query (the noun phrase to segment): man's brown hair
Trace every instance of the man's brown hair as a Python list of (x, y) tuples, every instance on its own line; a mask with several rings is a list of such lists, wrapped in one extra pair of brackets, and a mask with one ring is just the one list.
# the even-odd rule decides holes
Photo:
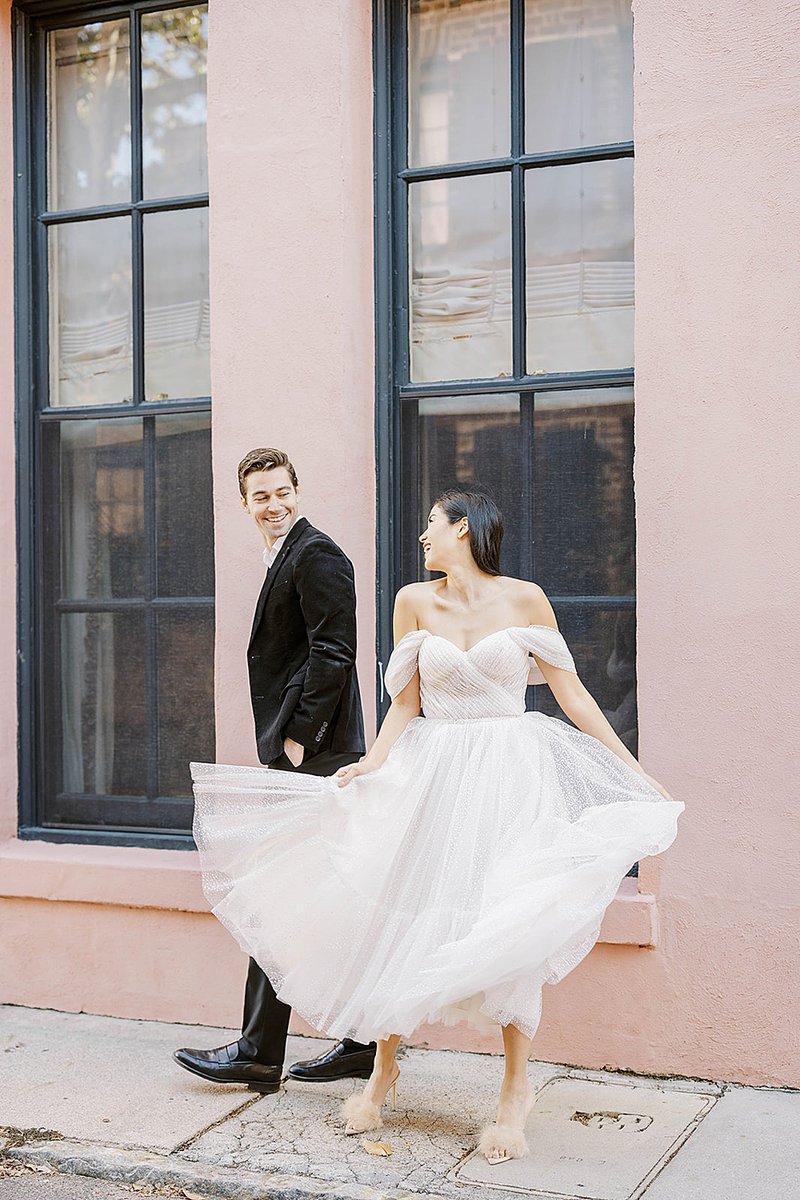
[(281, 467), (286, 468), (295, 489), (299, 486), (295, 470), (286, 453), (276, 448), (257, 448), (248, 452), (238, 465), (238, 476), (240, 491), (243, 498), (247, 499), (247, 489), (246, 480), (248, 475), (254, 472), (274, 469)]

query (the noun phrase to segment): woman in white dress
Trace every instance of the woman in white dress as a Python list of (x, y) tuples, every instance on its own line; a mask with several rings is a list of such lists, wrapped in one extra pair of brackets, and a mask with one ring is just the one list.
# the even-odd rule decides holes
[[(536, 584), (499, 575), (502, 517), (487, 496), (450, 491), (436, 500), (421, 538), (426, 568), (445, 577), (404, 587), (395, 599), (395, 649), (385, 675), (392, 703), (373, 747), (362, 760), (329, 779), (249, 768), (192, 763), (196, 800), (195, 831), (208, 895), (216, 914), (269, 975), (278, 995), (316, 1027), (334, 1036), (378, 1041), (374, 1070), (363, 1091), (343, 1106), (348, 1134), (379, 1128), (383, 1102), (400, 1075), (395, 1056), (399, 1041), (426, 1020), (502, 1026), (506, 1068), (495, 1120), (482, 1131), (478, 1145), (491, 1164), (526, 1153), (524, 1128), (533, 1097), (526, 1068), (541, 1009), (541, 986), (561, 980), (592, 949), (606, 907), (633, 863), (670, 845), (682, 806), (642, 770), (581, 682), (545, 594)], [(524, 709), (527, 682), (546, 683), (574, 726)]]

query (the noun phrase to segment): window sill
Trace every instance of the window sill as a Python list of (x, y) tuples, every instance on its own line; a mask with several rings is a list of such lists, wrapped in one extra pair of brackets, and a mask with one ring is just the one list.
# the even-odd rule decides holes
[[(0, 845), (0, 899), (21, 899), (69, 902), (196, 913), (208, 913), (210, 907), (202, 892), (198, 855), (189, 851), (49, 843), (13, 839)], [(657, 945), (658, 921), (656, 898), (652, 895), (638, 893), (636, 879), (625, 878), (606, 913), (599, 938), (601, 943), (651, 948)]]

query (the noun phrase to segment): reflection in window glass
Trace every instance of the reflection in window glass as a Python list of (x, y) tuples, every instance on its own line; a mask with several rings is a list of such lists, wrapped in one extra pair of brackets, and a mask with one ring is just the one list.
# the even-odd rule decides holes
[(206, 121), (207, 117), (206, 68), (208, 37), (208, 5), (195, 5), (142, 15), (142, 138), (144, 194), (147, 199), (207, 192)]
[(470, 161), (507, 155), (510, 147), (510, 29), (509, 0), (471, 0), (410, 0), (409, 19), (409, 165), (416, 166)]
[(214, 723), (214, 616), (212, 608), (158, 613), (159, 727), (159, 795), (167, 797), (190, 797), (192, 792), (188, 765), (190, 761), (213, 761), (215, 753)]
[(146, 745), (145, 619), (143, 613), (69, 613), (61, 616), (61, 673), (63, 777), (60, 790), (72, 793), (102, 795), (146, 795), (146, 771), (143, 767), (143, 750)]
[(51, 210), (66, 210), (129, 201), (131, 196), (130, 57), (128, 19), (121, 19), (48, 32), (48, 205)]
[(551, 595), (633, 595), (635, 590), (635, 539), (633, 469), (633, 397), (631, 388), (593, 390), (537, 394), (534, 404), (534, 521), (536, 581)]
[(158, 594), (162, 596), (214, 596), (213, 517), (211, 478), (211, 416), (207, 412), (159, 417), (156, 422), (155, 467)]
[(526, 234), (527, 372), (570, 372), (631, 367), (633, 362), (634, 286), (633, 236), (633, 159), (624, 159), (529, 170), (526, 177)]
[[(618, 735), (629, 750), (636, 756), (638, 748), (638, 731), (636, 685), (636, 618), (634, 609), (618, 611), (570, 605), (557, 606), (558, 624), (574, 657), (579, 674)], [(566, 720), (548, 687), (530, 688), (536, 708), (548, 714)]]
[(633, 61), (631, 0), (525, 0), (525, 84), (526, 152), (537, 153), (632, 140)]
[(61, 406), (131, 403), (132, 397), (131, 242), (130, 217), (119, 217), (53, 226), (49, 230), (50, 369), (50, 405)]
[(183, 210), (144, 215), (145, 361), (145, 395), (148, 400), (200, 397), (210, 395), (210, 327), (208, 249), (208, 208), (192, 208)]
[(45, 427), (45, 436), (59, 438), (58, 456), (60, 482), (61, 560), (61, 597), (91, 600), (143, 596), (146, 590), (145, 557), (143, 448), (141, 419), (69, 421)]
[(474, 177), (436, 180), (414, 184), (410, 189), (411, 264), (410, 268), (411, 376), (414, 381), (494, 377), (511, 373), (511, 275), (510, 182), (509, 175), (487, 175)]

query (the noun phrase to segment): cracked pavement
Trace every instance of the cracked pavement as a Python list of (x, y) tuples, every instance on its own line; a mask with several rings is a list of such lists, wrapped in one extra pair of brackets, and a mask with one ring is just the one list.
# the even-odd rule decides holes
[[(232, 1040), (233, 1031), (0, 1006), (0, 1170), (57, 1173), (117, 1182), (133, 1190), (257, 1200), (399, 1200), (416, 1195), (453, 1200), (499, 1200), (516, 1195), (605, 1200), (711, 1200), (793, 1195), (800, 1169), (797, 1129), (800, 1118), (800, 1093), (783, 1089), (753, 1089), (701, 1081), (649, 1079), (531, 1062), (530, 1078), (539, 1093), (528, 1126), (530, 1157), (490, 1169), (473, 1151), (480, 1127), (491, 1118), (503, 1071), (500, 1056), (409, 1049), (401, 1055), (396, 1114), (385, 1105), (383, 1129), (366, 1136), (346, 1137), (339, 1108), (364, 1081), (346, 1080), (324, 1085), (290, 1081), (273, 1097), (209, 1084), (177, 1067), (170, 1055), (178, 1045), (213, 1046)], [(329, 1042), (291, 1037), (286, 1061), (311, 1057)], [(364, 1137), (391, 1144), (390, 1157), (369, 1155)]]

